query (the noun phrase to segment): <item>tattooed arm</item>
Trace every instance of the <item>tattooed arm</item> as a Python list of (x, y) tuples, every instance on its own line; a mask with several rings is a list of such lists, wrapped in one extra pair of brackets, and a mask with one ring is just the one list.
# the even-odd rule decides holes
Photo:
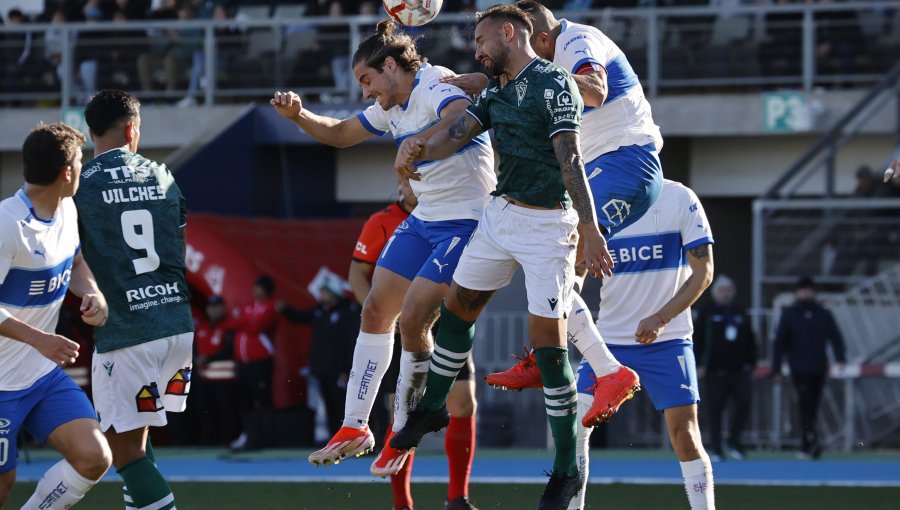
[(579, 136), (577, 132), (571, 131), (562, 131), (553, 136), (552, 140), (555, 153), (560, 166), (564, 184), (573, 202), (573, 206), (579, 217), (579, 230), (584, 241), (584, 258), (589, 272), (592, 276), (599, 277), (612, 274), (613, 263), (606, 246), (606, 242), (599, 229), (592, 195), (589, 189), (580, 150)]
[(696, 302), (713, 280), (714, 266), (712, 248), (712, 244), (703, 244), (688, 250), (687, 257), (692, 273), (675, 295), (654, 314), (644, 319), (639, 323), (635, 335), (637, 342), (647, 344), (654, 342), (662, 332), (668, 322)]
[(411, 164), (417, 161), (444, 159), (454, 154), (473, 138), (485, 130), (477, 120), (463, 110), (445, 128), (434, 131), (430, 136), (411, 136), (403, 141), (399, 147), (395, 163), (395, 169), (401, 177), (407, 177), (418, 181), (419, 175)]

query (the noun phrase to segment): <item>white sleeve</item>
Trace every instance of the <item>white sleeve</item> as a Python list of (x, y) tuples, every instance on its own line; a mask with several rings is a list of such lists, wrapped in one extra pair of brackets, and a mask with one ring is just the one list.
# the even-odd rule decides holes
[(366, 129), (377, 136), (382, 136), (389, 131), (389, 119), (387, 114), (380, 105), (376, 103), (370, 106), (365, 110), (357, 115), (359, 120)]
[(680, 230), (682, 239), (683, 251), (687, 251), (697, 246), (714, 243), (713, 237), (710, 225), (701, 202), (691, 188), (683, 187), (684, 195), (680, 203)]
[(554, 63), (573, 74), (577, 74), (578, 70), (586, 64), (592, 64), (605, 68), (607, 63), (610, 59), (611, 48), (607, 48), (598, 39), (583, 31), (577, 30), (561, 34), (556, 44), (557, 49)]
[(439, 119), (443, 108), (453, 101), (462, 99), (470, 103), (472, 102), (462, 89), (454, 85), (442, 83), (436, 79), (432, 83), (427, 84), (427, 88), (423, 93), (422, 98)]

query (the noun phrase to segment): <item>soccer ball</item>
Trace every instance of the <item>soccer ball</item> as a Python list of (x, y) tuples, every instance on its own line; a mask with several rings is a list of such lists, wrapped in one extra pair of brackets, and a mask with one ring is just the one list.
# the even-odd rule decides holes
[(382, 0), (383, 6), (388, 15), (400, 24), (408, 26), (420, 26), (430, 22), (437, 16), (442, 6), (442, 0)]

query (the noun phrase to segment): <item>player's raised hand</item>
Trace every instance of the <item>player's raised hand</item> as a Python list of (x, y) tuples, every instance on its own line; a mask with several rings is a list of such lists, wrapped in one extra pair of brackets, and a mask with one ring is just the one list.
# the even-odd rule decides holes
[(885, 170), (883, 178), (883, 183), (888, 183), (892, 177), (896, 181), (900, 182), (900, 158), (895, 158), (892, 162), (889, 167)]
[(44, 333), (43, 332), (29, 343), (44, 356), (60, 366), (69, 365), (74, 363), (79, 354), (79, 344), (60, 335)]
[(96, 327), (103, 326), (106, 322), (108, 318), (108, 307), (105, 299), (103, 295), (99, 293), (88, 293), (83, 296), (82, 303), (80, 308), (82, 315), (82, 319), (85, 323)]
[(661, 316), (657, 313), (640, 321), (635, 334), (635, 338), (638, 343), (645, 344), (649, 344), (656, 340), (661, 334), (665, 328), (666, 323)]
[(278, 113), (287, 118), (290, 119), (296, 118), (302, 111), (302, 102), (299, 95), (292, 91), (284, 92), (276, 91), (270, 103)]
[(465, 74), (444, 77), (440, 79), (440, 82), (450, 84), (458, 87), (464, 91), (467, 95), (474, 96), (480, 93), (486, 87), (489, 82), (489, 80), (487, 76), (481, 73), (469, 73)]
[(395, 164), (395, 169), (399, 177), (414, 180), (420, 180), (421, 176), (413, 165), (414, 161), (419, 161), (423, 159), (427, 150), (427, 142), (425, 138), (416, 136), (411, 136), (403, 141), (398, 149)]
[(586, 266), (589, 274), (593, 277), (602, 278), (608, 276), (612, 276), (612, 271), (614, 264), (608, 249), (606, 240), (599, 232), (598, 228), (586, 228), (582, 230), (582, 235), (584, 239), (584, 257)]

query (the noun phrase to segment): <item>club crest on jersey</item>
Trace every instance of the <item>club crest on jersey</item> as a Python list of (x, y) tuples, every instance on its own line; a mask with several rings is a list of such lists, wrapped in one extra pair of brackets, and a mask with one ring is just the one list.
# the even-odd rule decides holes
[(160, 396), (156, 381), (148, 385), (143, 386), (137, 394), (135, 398), (137, 410), (139, 412), (156, 412), (162, 409), (162, 406), (158, 404)]
[(524, 99), (525, 95), (527, 91), (527, 79), (523, 78), (522, 80), (516, 83), (516, 91), (518, 103), (518, 106), (521, 106), (521, 104)]
[(630, 214), (630, 205), (629, 203), (619, 199), (611, 199), (601, 208), (612, 225), (615, 226), (621, 224)]
[(554, 96), (554, 91), (551, 89), (545, 89), (544, 94), (544, 99), (552, 99)]
[(190, 388), (190, 384), (192, 371), (190, 367), (186, 367), (177, 371), (175, 375), (171, 378), (167, 384), (166, 390), (166, 394), (183, 396), (188, 394)]

